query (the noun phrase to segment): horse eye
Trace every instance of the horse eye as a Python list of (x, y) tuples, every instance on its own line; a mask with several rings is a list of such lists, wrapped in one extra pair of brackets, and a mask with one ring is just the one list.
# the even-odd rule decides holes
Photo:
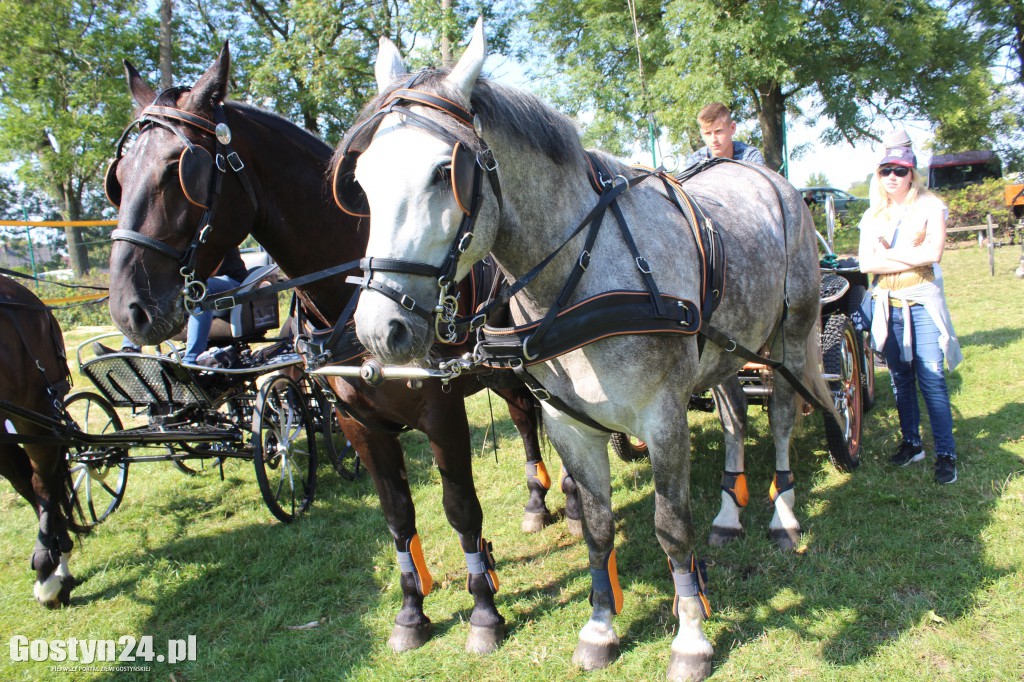
[(442, 190), (447, 187), (451, 187), (452, 175), (452, 170), (450, 162), (436, 167), (434, 175), (434, 184), (440, 184)]

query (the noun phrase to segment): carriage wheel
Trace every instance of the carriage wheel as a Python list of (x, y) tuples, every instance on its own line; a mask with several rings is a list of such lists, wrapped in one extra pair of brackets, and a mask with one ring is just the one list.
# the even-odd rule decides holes
[[(857, 335), (858, 349), (860, 353), (862, 370), (861, 379), (863, 409), (865, 413), (873, 408), (875, 400), (875, 364), (874, 355), (870, 345), (870, 336), (868, 332), (859, 332)], [(852, 284), (846, 296), (848, 302), (847, 314), (851, 316), (853, 312), (859, 311), (862, 300), (867, 293), (866, 287), (861, 284)]]
[[(93, 449), (83, 446), (71, 446), (68, 451), (67, 456), (75, 500), (75, 511), (71, 524), (85, 530), (99, 524), (118, 508), (124, 496), (128, 473), (127, 449)], [(65, 409), (72, 414), (75, 424), (82, 432), (94, 435), (111, 434), (122, 430), (122, 422), (111, 404), (100, 395), (88, 392), (80, 392), (69, 397), (65, 402)]]
[(629, 436), (623, 433), (616, 432), (611, 435), (611, 445), (614, 452), (622, 461), (629, 462), (637, 461), (645, 458), (649, 456), (649, 451), (647, 443), (641, 440)]
[(355, 480), (360, 477), (363, 472), (358, 454), (341, 429), (334, 406), (319, 392), (319, 399), (322, 442), (325, 443), (324, 451), (326, 457), (336, 472), (346, 480)]
[(285, 375), (277, 375), (263, 385), (257, 397), (252, 423), (252, 450), (257, 479), (265, 502), (273, 515), (283, 522), (291, 522), (308, 509), (313, 500), (316, 482), (317, 451), (313, 423), (301, 387)]
[(840, 379), (828, 381), (839, 416), (838, 424), (827, 414), (824, 420), (830, 458), (836, 467), (843, 471), (852, 471), (860, 464), (863, 408), (861, 374), (861, 351), (857, 339), (858, 334), (849, 318), (842, 314), (833, 314), (827, 320), (822, 337), (822, 350), (825, 373), (838, 375)]

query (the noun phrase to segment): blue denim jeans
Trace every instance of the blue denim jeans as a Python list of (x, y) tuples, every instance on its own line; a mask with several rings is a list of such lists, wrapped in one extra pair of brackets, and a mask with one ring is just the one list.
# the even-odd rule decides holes
[(930, 420), (936, 455), (957, 456), (952, 429), (952, 417), (950, 401), (943, 368), (944, 358), (939, 342), (939, 331), (923, 305), (913, 305), (909, 307), (910, 314), (912, 349), (912, 359), (908, 362), (901, 359), (901, 350), (905, 321), (904, 309), (894, 305), (890, 310), (888, 334), (884, 347), (884, 354), (891, 377), (903, 440), (914, 445), (921, 444), (920, 426), (921, 416), (917, 390), (920, 389)]
[[(199, 355), (207, 349), (208, 341), (214, 315), (213, 311), (206, 311), (190, 315), (187, 323), (186, 346), (183, 361), (189, 364), (194, 364)], [(207, 290), (207, 297), (214, 296), (239, 286), (239, 282), (225, 275), (210, 277), (206, 282)]]

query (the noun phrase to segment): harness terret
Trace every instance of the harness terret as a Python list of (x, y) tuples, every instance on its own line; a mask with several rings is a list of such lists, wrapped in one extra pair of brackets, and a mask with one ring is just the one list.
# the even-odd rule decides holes
[[(138, 126), (140, 135), (156, 125), (175, 134), (184, 145), (179, 160), (179, 182), (186, 199), (203, 211), (192, 239), (184, 251), (180, 251), (161, 240), (129, 230), (119, 228), (112, 231), (110, 239), (124, 241), (156, 251), (176, 261), (184, 280), (183, 295), (186, 308), (190, 313), (205, 298), (206, 284), (195, 276), (198, 247), (207, 240), (211, 231), (224, 176), (230, 169), (238, 178), (256, 212), (259, 206), (255, 191), (245, 171), (245, 165), (230, 145), (231, 131), (227, 124), (223, 104), (218, 103), (213, 106), (214, 121), (174, 107), (152, 104), (144, 108), (140, 116), (128, 125), (117, 142), (115, 158), (109, 163), (104, 180), (105, 194), (114, 207), (120, 207), (123, 189), (115, 173), (123, 155), (123, 147), (131, 132)], [(182, 124), (214, 137), (216, 152), (212, 155), (205, 148), (191, 142), (181, 129)], [(189, 89), (175, 88), (172, 94), (178, 96)], [(164, 95), (165, 91), (157, 95), (155, 103)]]

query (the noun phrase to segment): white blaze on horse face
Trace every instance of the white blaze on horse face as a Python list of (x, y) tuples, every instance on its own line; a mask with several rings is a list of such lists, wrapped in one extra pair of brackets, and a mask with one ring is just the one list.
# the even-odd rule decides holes
[[(371, 215), (367, 257), (391, 258), (440, 267), (454, 240), (462, 216), (452, 191), (450, 171), (442, 171), (451, 161), (451, 143), (420, 128), (402, 122), (400, 115), (391, 115), (384, 119), (371, 144), (358, 160), (355, 175), (367, 197)], [(367, 291), (361, 298), (354, 316), (359, 337), (371, 352), (386, 362), (405, 362), (422, 357), (427, 353), (434, 333), (432, 324), (382, 295)], [(440, 294), (436, 277), (375, 272), (373, 277), (414, 300), (420, 308), (433, 309)]]
[(398, 258), (439, 266), (447, 253), (457, 230), (462, 215), (455, 200), (449, 173), (442, 170), (450, 164), (452, 151), (451, 143), (417, 127), (402, 123), (397, 117), (389, 116), (384, 121), (367, 150), (360, 156), (356, 170), (356, 177), (366, 194), (370, 206), (371, 226), (367, 249), (368, 256)]

